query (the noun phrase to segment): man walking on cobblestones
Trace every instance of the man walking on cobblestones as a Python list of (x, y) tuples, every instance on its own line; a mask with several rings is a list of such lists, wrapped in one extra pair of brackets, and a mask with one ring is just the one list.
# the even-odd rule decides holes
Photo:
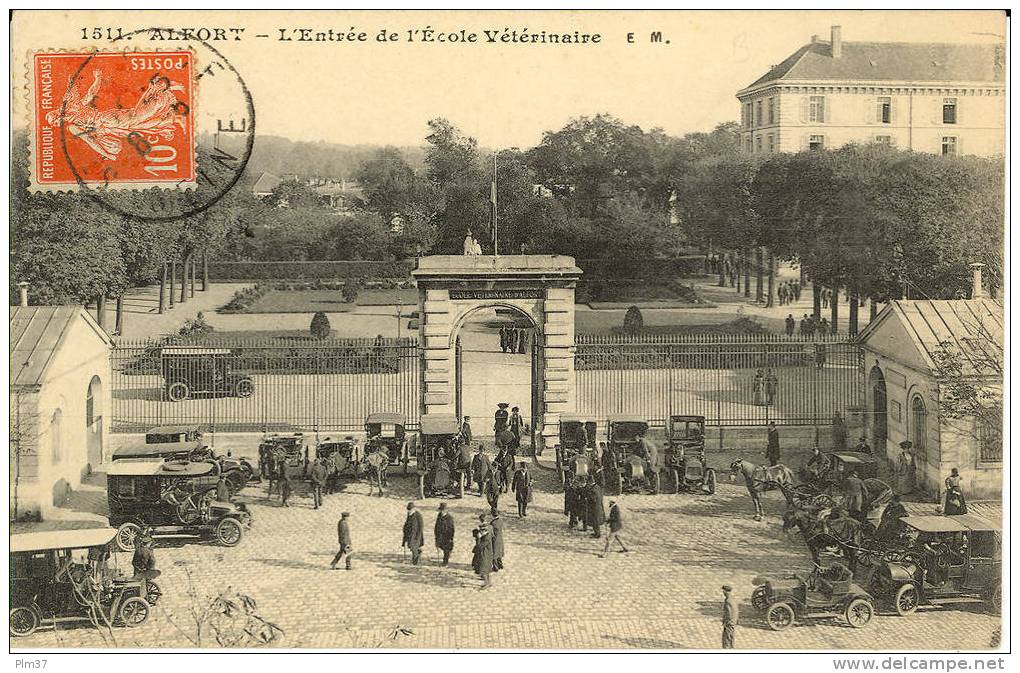
[(477, 486), (479, 496), (483, 495), (483, 490), (485, 482), (491, 472), (491, 463), (488, 457), (484, 454), (482, 444), (478, 444), (476, 453), (471, 462), (472, 477)]
[(735, 627), (738, 620), (738, 607), (732, 596), (732, 587), (728, 585), (723, 585), (722, 588), (724, 595), (722, 625), (722, 649), (733, 649), (734, 645)]
[(475, 545), (473, 551), (473, 564), (475, 568), (475, 572), (483, 579), (483, 586), (479, 588), (483, 590), (492, 586), (491, 581), (491, 576), (493, 560), (493, 553), (491, 537), (488, 525), (484, 523), (484, 519), (475, 532)]
[(349, 527), (349, 512), (343, 512), (337, 526), (339, 550), (331, 562), (331, 569), (335, 570), (338, 562), (346, 555), (345, 566), (347, 571), (352, 569), (352, 549), (351, 535)]
[(604, 558), (608, 555), (612, 542), (615, 541), (620, 547), (622, 552), (628, 551), (620, 535), (623, 528), (623, 521), (621, 509), (614, 499), (610, 499), (609, 523), (609, 530), (603, 552), (600, 556)]
[(443, 557), (442, 565), (447, 566), (454, 545), (455, 525), (452, 517), (447, 510), (447, 503), (440, 503), (434, 528), (435, 546), (442, 551)]
[(289, 507), (288, 501), (291, 494), (291, 484), (288, 476), (282, 463), (280, 465), (279, 485), (281, 497), (281, 505), (284, 507)]
[(423, 527), (423, 520), (420, 512), (417, 511), (413, 502), (407, 502), (407, 515), (403, 528), (403, 536), (402, 547), (407, 547), (410, 551), (412, 565), (418, 565), (420, 560), (421, 553), (421, 549), (424, 544)]
[(589, 475), (587, 487), (585, 489), (585, 499), (587, 514), (587, 523), (591, 525), (593, 532), (591, 537), (596, 538), (601, 537), (601, 527), (605, 522), (605, 512), (603, 502), (603, 495), (602, 488), (595, 481), (593, 477)]
[(505, 553), (505, 523), (501, 518), (497, 508), (493, 507), (491, 510), (491, 517), (489, 523), (492, 533), (492, 569), (494, 573), (504, 569), (503, 561), (503, 557)]
[(322, 503), (323, 489), (325, 485), (327, 477), (327, 470), (321, 458), (316, 458), (312, 467), (310, 473), (314, 506), (314, 509), (318, 509)]
[(516, 495), (518, 510), (518, 515), (522, 518), (527, 516), (527, 507), (532, 498), (532, 478), (528, 470), (528, 466), (527, 462), (522, 462), (514, 474), (512, 486), (512, 490)]

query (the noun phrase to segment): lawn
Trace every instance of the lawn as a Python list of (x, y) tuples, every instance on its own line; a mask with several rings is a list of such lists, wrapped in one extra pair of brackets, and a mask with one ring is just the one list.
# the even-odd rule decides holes
[(335, 290), (284, 290), (272, 289), (240, 313), (254, 314), (265, 313), (314, 313), (320, 311), (328, 313), (350, 312), (356, 305), (367, 306), (383, 306), (400, 304), (404, 306), (417, 305), (418, 293), (416, 289), (367, 289), (361, 290), (355, 303), (344, 302), (341, 291)]

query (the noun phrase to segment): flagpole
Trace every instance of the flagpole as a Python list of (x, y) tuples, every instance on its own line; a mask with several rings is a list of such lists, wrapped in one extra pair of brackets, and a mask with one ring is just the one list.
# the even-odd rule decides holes
[(493, 160), (493, 183), (492, 196), (493, 218), (493, 226), (494, 256), (498, 256), (498, 218), (497, 195), (497, 163), (498, 149), (494, 151)]

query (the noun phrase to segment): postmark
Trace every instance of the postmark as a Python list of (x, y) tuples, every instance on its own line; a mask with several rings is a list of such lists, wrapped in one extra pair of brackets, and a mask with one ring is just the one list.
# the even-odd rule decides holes
[(33, 113), (35, 150), (31, 170), (32, 181), (40, 187), (64, 189), (91, 186), (115, 187), (125, 185), (143, 189), (155, 186), (188, 187), (196, 184), (195, 119), (195, 59), (192, 50), (156, 52), (134, 51), (35, 54), (33, 60)]

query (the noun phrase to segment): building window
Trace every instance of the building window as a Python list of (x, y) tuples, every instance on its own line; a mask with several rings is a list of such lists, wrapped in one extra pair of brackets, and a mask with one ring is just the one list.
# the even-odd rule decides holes
[(878, 97), (877, 118), (877, 122), (885, 124), (891, 124), (891, 107), (892, 105), (890, 97)]
[(763, 101), (759, 99), (756, 103), (757, 125), (761, 126), (764, 124), (763, 109)]
[(767, 145), (769, 153), (775, 153), (775, 138), (773, 134), (769, 134), (767, 137)]
[(951, 156), (957, 154), (957, 138), (952, 136), (942, 137), (942, 155)]
[(775, 123), (775, 98), (768, 98), (768, 122), (770, 125)]
[(880, 145), (891, 146), (893, 145), (893, 140), (892, 136), (888, 135), (876, 135), (875, 138), (875, 142)]
[(820, 151), (824, 149), (824, 135), (811, 135), (809, 138), (808, 149), (812, 151)]
[(916, 463), (922, 466), (927, 463), (927, 416), (926, 407), (924, 402), (920, 395), (915, 395), (912, 400), (911, 405), (911, 439), (913, 443), (914, 454)]
[(945, 98), (943, 102), (943, 124), (957, 124), (957, 98)]
[(825, 119), (825, 100), (824, 96), (811, 96), (809, 100), (809, 121), (813, 123), (824, 123)]
[(762, 150), (762, 139), (760, 135), (756, 140), (756, 152), (761, 154)]
[(753, 113), (752, 102), (745, 103), (745, 114), (746, 122), (745, 124), (747, 128), (751, 128), (754, 126)]
[(101, 398), (101, 381), (98, 376), (94, 376), (91, 381), (87, 390), (86, 403), (86, 427), (91, 428), (96, 421), (102, 419)]
[(752, 141), (749, 137), (746, 141), (746, 149), (747, 153), (752, 153), (753, 151)]

